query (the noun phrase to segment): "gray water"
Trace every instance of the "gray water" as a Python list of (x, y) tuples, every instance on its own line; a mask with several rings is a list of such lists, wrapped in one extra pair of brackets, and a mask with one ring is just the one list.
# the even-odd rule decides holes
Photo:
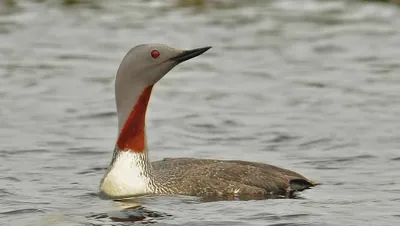
[[(0, 225), (126, 225), (148, 223), (164, 225), (396, 225), (400, 223), (400, 8), (394, 5), (361, 1), (323, 0), (218, 1), (210, 1), (204, 6), (184, 6), (182, 1), (139, 1), (117, 0), (65, 7), (56, 2), (18, 1), (14, 7), (0, 6)], [(99, 182), (110, 161), (117, 134), (117, 123), (114, 100), (114, 75), (122, 58), (132, 46), (149, 42), (163, 43), (179, 48), (192, 48), (213, 45), (212, 49), (203, 55), (177, 67), (155, 86), (147, 115), (148, 142), (152, 161), (168, 157), (186, 157), (248, 160), (273, 164), (299, 172), (323, 185), (304, 192), (296, 199), (203, 202), (196, 197), (152, 196), (139, 198), (142, 208), (134, 210), (124, 209), (121, 203), (100, 199), (97, 195)]]

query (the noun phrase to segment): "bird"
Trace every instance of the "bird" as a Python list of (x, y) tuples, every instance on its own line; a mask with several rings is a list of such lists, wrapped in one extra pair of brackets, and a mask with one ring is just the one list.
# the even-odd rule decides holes
[(152, 194), (167, 195), (181, 195), (201, 197), (205, 199), (220, 199), (224, 200), (239, 199), (291, 198), (298, 192), (316, 186), (318, 183), (308, 179), (300, 174), (292, 171), (268, 164), (238, 160), (225, 160), (185, 158), (167, 158), (150, 163), (145, 127), (146, 112), (154, 85), (172, 69), (179, 64), (202, 54), (209, 50), (211, 46), (186, 50), (177, 49), (163, 44), (150, 43), (137, 45), (129, 50), (120, 64), (115, 77), (115, 95), (118, 123), (118, 134), (111, 162), (100, 183), (100, 193), (102, 197), (116, 200)]

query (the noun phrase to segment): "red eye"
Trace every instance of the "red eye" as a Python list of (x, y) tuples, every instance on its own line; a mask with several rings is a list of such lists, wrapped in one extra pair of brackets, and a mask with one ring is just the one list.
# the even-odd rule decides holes
[(152, 50), (151, 52), (151, 56), (154, 58), (158, 58), (160, 55), (159, 51), (157, 50)]

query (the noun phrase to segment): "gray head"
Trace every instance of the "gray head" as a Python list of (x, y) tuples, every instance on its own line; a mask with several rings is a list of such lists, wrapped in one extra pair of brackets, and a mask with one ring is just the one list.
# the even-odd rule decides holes
[(115, 92), (119, 123), (119, 130), (122, 127), (136, 102), (143, 91), (148, 87), (153, 85), (163, 77), (168, 72), (178, 64), (202, 54), (212, 47), (199, 48), (190, 50), (183, 50), (177, 49), (161, 44), (143, 44), (132, 48), (125, 56), (120, 65), (116, 76), (115, 85)]

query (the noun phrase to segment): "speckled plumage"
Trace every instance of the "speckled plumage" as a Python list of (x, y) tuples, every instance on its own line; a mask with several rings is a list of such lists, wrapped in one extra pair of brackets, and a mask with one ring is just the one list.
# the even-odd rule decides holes
[(266, 164), (236, 160), (220, 160), (204, 159), (182, 158), (167, 158), (160, 161), (152, 162), (152, 167), (156, 188), (154, 192), (161, 194), (174, 194), (209, 197), (224, 197), (228, 199), (234, 197), (256, 198), (269, 197), (292, 197), (294, 191), (301, 191), (314, 186), (315, 184), (303, 176), (292, 171)]

